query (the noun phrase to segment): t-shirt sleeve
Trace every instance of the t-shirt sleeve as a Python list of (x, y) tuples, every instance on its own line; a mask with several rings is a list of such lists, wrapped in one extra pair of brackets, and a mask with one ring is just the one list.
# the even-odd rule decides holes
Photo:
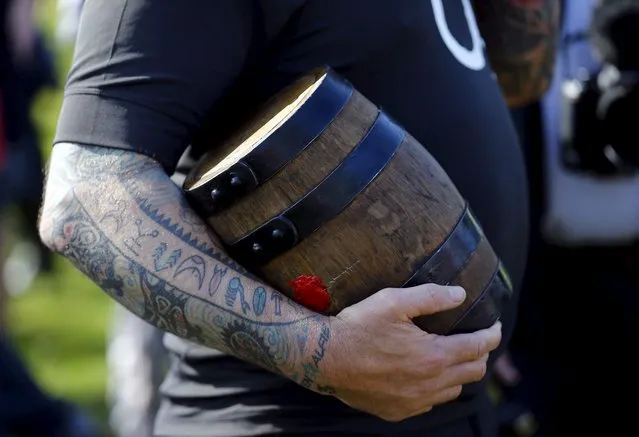
[(87, 0), (83, 10), (73, 63), (68, 78), (54, 143), (68, 142), (126, 149), (147, 155), (159, 161), (169, 172), (173, 171), (179, 159), (205, 120), (207, 113), (213, 110), (241, 73), (251, 45), (254, 15), (251, 0)]

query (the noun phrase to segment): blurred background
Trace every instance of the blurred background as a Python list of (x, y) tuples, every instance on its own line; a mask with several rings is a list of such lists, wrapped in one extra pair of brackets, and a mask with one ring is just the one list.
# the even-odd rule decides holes
[[(84, 408), (100, 422), (105, 433), (107, 428), (106, 389), (106, 363), (105, 352), (107, 327), (114, 306), (108, 297), (64, 260), (58, 257), (49, 259), (41, 254), (33, 231), (25, 226), (28, 222), (19, 206), (11, 205), (2, 208), (4, 242), (2, 263), (4, 284), (9, 296), (6, 307), (8, 335), (33, 376), (43, 390), (54, 396), (64, 398)], [(35, 95), (31, 111), (32, 119), (38, 133), (37, 142), (44, 162), (48, 158), (62, 97), (62, 86), (72, 58), (73, 11), (67, 11), (64, 4), (55, 0), (44, 0), (35, 3), (35, 21), (42, 33), (43, 41), (52, 58), (58, 86), (45, 86)], [(9, 191), (8, 185), (2, 184), (0, 191)]]
[[(494, 391), (502, 437), (537, 437), (586, 433), (596, 424), (616, 435), (638, 435), (635, 422), (636, 404), (616, 394), (638, 391), (635, 360), (622, 358), (639, 340), (639, 154), (636, 115), (639, 111), (639, 0), (564, 0), (555, 78), (544, 98), (520, 108), (511, 108), (526, 160), (530, 190), (531, 249), (517, 328), (508, 354), (497, 364)], [(8, 345), (0, 341), (0, 437), (4, 437), (2, 425), (22, 413), (28, 422), (39, 415), (19, 409), (16, 395), (28, 406), (37, 400), (48, 411), (73, 425), (52, 437), (149, 437), (157, 400), (157, 384), (162, 380), (164, 353), (159, 332), (114, 305), (111, 299), (61, 257), (51, 256), (39, 243), (35, 225), (41, 196), (44, 163), (48, 160), (62, 98), (62, 88), (70, 64), (82, 0), (11, 0), (25, 9), (10, 10), (6, 32), (18, 37), (12, 51), (32, 53), (17, 64), (17, 82), (3, 88), (6, 123), (0, 135), (8, 140), (0, 144), (0, 331), (5, 330)], [(5, 385), (13, 379), (24, 381), (15, 396)], [(5, 75), (6, 59), (0, 56), (0, 73)], [(62, 415), (50, 405), (64, 403)], [(18, 90), (25, 95), (17, 99), (12, 91)], [(593, 17), (595, 5), (604, 4)]]

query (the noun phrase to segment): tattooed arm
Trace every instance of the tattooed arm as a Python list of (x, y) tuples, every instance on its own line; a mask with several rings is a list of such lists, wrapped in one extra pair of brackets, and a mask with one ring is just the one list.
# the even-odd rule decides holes
[(324, 351), (332, 334), (329, 318), (310, 312), (277, 292), (249, 277), (245, 271), (223, 255), (215, 238), (187, 205), (178, 188), (155, 161), (128, 151), (60, 144), (54, 148), (40, 226), (41, 237), (48, 246), (65, 257), (110, 295), (131, 311), (164, 331), (227, 352), (277, 373), (283, 374), (308, 388), (321, 391), (321, 381), (317, 378)]
[(479, 28), (486, 43), (487, 53), (509, 106), (520, 107), (539, 99), (548, 89), (554, 73), (556, 51), (559, 35), (559, 0), (473, 0)]
[(454, 308), (464, 300), (463, 289), (429, 284), (405, 289), (386, 289), (330, 318), (305, 309), (278, 292), (251, 278), (221, 252), (218, 241), (185, 202), (181, 193), (156, 161), (129, 151), (60, 143), (53, 150), (40, 222), (40, 236), (48, 246), (68, 259), (113, 298), (133, 312), (159, 328), (195, 342), (220, 350), (279, 374), (320, 393), (334, 395), (352, 407), (394, 421), (417, 415), (458, 396), (462, 385), (482, 379), (485, 373), (487, 356), (501, 342), (500, 325), (470, 334), (442, 337), (423, 332), (410, 322), (412, 318)]

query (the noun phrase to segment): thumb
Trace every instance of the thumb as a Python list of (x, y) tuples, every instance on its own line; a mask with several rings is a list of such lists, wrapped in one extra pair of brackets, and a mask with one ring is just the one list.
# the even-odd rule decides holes
[(466, 299), (466, 294), (463, 288), (456, 286), (443, 286), (435, 284), (426, 284), (413, 287), (398, 289), (391, 289), (394, 296), (395, 309), (401, 312), (402, 316), (411, 319), (420, 316), (433, 314), (454, 308), (460, 305)]

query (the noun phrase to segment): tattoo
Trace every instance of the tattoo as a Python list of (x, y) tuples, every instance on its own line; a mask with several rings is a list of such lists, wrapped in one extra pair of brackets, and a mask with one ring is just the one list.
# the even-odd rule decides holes
[(266, 291), (264, 287), (259, 287), (255, 289), (253, 297), (253, 308), (255, 315), (260, 316), (264, 313), (265, 308), (266, 304)]
[(202, 330), (197, 326), (192, 324), (187, 320), (186, 309), (190, 296), (173, 286), (153, 275), (141, 266), (134, 263), (131, 266), (135, 272), (144, 293), (145, 303), (145, 311), (143, 318), (160, 329), (166, 331), (171, 332), (183, 338), (200, 343), (203, 341), (202, 334)]
[(228, 285), (227, 290), (225, 297), (226, 299), (226, 303), (229, 307), (233, 307), (238, 296), (240, 299), (241, 309), (244, 314), (247, 314), (251, 309), (251, 308), (245, 297), (245, 291), (244, 287), (241, 282), (240, 278), (235, 277), (230, 280)]
[(327, 345), (331, 337), (329, 327), (323, 326), (319, 337), (317, 346), (312, 355), (312, 363), (307, 362), (303, 364), (304, 374), (301, 385), (308, 388), (315, 385), (318, 392), (325, 394), (335, 394), (335, 389), (329, 386), (316, 385), (316, 379), (320, 371), (319, 366), (325, 355)]
[(143, 319), (163, 330), (187, 339), (225, 352), (285, 376), (311, 389), (327, 394), (335, 394), (322, 381), (321, 363), (330, 347), (331, 332), (328, 319), (306, 309), (251, 277), (218, 249), (219, 244), (206, 225), (189, 210), (179, 190), (168, 178), (159, 165), (150, 159), (130, 152), (63, 144), (55, 146), (40, 226), (41, 237), (49, 247), (64, 256), (112, 297)]
[[(221, 262), (226, 265), (244, 275), (249, 276), (248, 272), (214, 247), (210, 242), (218, 239), (213, 237), (209, 229), (203, 233), (207, 240), (202, 241), (202, 234), (195, 234), (187, 231), (181, 222), (163, 213), (161, 209), (157, 207), (152, 198), (148, 197), (139, 196), (134, 199), (145, 215), (154, 222), (162, 227), (168, 232), (193, 248), (214, 259)], [(180, 215), (189, 207), (176, 186), (172, 185), (164, 191), (163, 196), (155, 196), (163, 202), (168, 202), (164, 196), (168, 196), (172, 193), (174, 203), (178, 203), (181, 209)], [(129, 192), (135, 192), (136, 188), (139, 184), (131, 181), (124, 181)]]
[(211, 278), (209, 285), (209, 296), (212, 297), (216, 294), (219, 289), (221, 283), (228, 270), (228, 267), (221, 267), (217, 265), (214, 268), (213, 276)]
[(180, 258), (182, 253), (180, 249), (176, 249), (169, 255), (165, 259), (165, 256), (169, 249), (167, 243), (161, 243), (155, 250), (153, 256), (154, 266), (156, 272), (160, 272), (174, 267), (177, 262)]
[(183, 208), (180, 212), (180, 218), (182, 219), (182, 223), (190, 226), (193, 231), (197, 233), (202, 233), (206, 231), (206, 226), (202, 222), (200, 217), (192, 210), (187, 208)]
[[(135, 221), (136, 230), (136, 234), (134, 237), (130, 237), (124, 241), (125, 246), (130, 250), (137, 256), (139, 256), (138, 250), (143, 247), (142, 246), (141, 240), (148, 237), (153, 238), (157, 238), (159, 235), (159, 231), (154, 229), (155, 230), (146, 230), (146, 231), (142, 229), (142, 220), (139, 219)], [(101, 220), (104, 221), (104, 216)]]
[(55, 234), (61, 235), (66, 243), (61, 250), (64, 256), (76, 265), (82, 265), (82, 270), (99, 286), (112, 297), (122, 297), (124, 286), (123, 278), (115, 272), (116, 264), (116, 255), (106, 247), (107, 243), (105, 236), (84, 220), (80, 219), (85, 217), (83, 210), (78, 210), (55, 223), (56, 227)]
[(105, 221), (110, 220), (114, 222), (117, 232), (124, 225), (125, 221), (125, 213), (127, 208), (127, 204), (122, 200), (111, 197), (108, 201), (110, 205), (113, 205), (113, 209), (109, 212), (105, 214), (100, 223), (104, 223)]
[(559, 38), (559, 28), (560, 2), (556, 0), (474, 0), (475, 8), (479, 28), (486, 43), (487, 53), (500, 85), (510, 107), (522, 106), (541, 97), (549, 87), (554, 73), (556, 51)]
[(279, 293), (275, 292), (271, 292), (271, 300), (274, 304), (274, 311), (276, 316), (281, 316), (282, 314), (281, 303), (282, 305), (283, 296)]
[(323, 358), (326, 350), (326, 346), (330, 338), (330, 331), (325, 327), (324, 327), (319, 338), (318, 347), (315, 351), (312, 357), (314, 363), (318, 368), (320, 362)]
[(189, 274), (197, 280), (198, 285), (198, 289), (202, 289), (204, 281), (206, 277), (206, 262), (201, 256), (197, 255), (192, 255), (183, 261), (176, 270), (173, 277), (177, 278), (181, 275), (185, 274)]

